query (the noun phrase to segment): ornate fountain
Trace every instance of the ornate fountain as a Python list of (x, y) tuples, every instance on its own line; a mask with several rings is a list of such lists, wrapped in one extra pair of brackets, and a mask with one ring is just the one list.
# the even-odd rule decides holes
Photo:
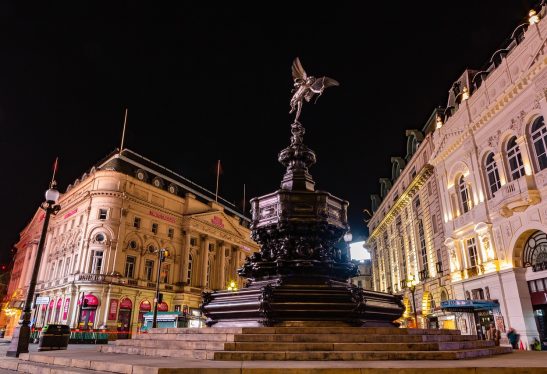
[(246, 259), (244, 266), (237, 272), (248, 280), (246, 286), (238, 291), (217, 291), (203, 294), (202, 312), (208, 317), (207, 324), (214, 327), (298, 325), (396, 326), (393, 322), (403, 314), (404, 308), (401, 297), (383, 293), (364, 290), (347, 281), (358, 274), (358, 266), (349, 260), (347, 246), (340, 240), (349, 229), (347, 218), (348, 202), (323, 191), (316, 191), (314, 181), (308, 170), (316, 161), (316, 154), (303, 143), (305, 129), (299, 121), (303, 100), (310, 101), (316, 94), (321, 95), (326, 87), (339, 85), (333, 78), (308, 76), (297, 59), (293, 62), (292, 71), (295, 87), (291, 101), (291, 112), (297, 111), (294, 122), (291, 126), (291, 144), (279, 153), (278, 159), (286, 168), (280, 189), (267, 195), (252, 199), (252, 238), (261, 245), (261, 250)]

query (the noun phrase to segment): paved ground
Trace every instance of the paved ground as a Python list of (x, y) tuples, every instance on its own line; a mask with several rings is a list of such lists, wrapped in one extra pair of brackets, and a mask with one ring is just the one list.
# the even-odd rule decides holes
[[(251, 362), (235, 361), (206, 361), (119, 354), (104, 354), (96, 351), (96, 345), (69, 345), (69, 349), (65, 351), (46, 352), (40, 353), (46, 363), (53, 356), (57, 357), (85, 359), (93, 363), (96, 370), (103, 366), (109, 371), (116, 366), (129, 368), (133, 373), (142, 372), (156, 373), (158, 368), (179, 368), (189, 373), (199, 372), (242, 373), (282, 373), (286, 374), (297, 373), (324, 373), (328, 372), (369, 373), (380, 371), (387, 374), (406, 373), (432, 374), (457, 373), (461, 374), (494, 373), (498, 374), (527, 373), (547, 373), (547, 352), (517, 351), (512, 353), (489, 358), (469, 360), (447, 361), (369, 361), (365, 362), (347, 361), (255, 361)], [(4, 341), (0, 341), (0, 360), (13, 360), (4, 356), (9, 344)], [(30, 344), (30, 352), (37, 352), (37, 344)], [(0, 374), (13, 374), (13, 371), (0, 369)]]

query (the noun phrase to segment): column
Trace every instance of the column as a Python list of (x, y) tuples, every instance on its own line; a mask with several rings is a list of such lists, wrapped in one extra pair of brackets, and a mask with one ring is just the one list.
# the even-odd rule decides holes
[(207, 270), (209, 258), (209, 248), (210, 240), (208, 236), (202, 236), (201, 245), (202, 268), (201, 281), (201, 287), (205, 289), (207, 282)]
[(71, 287), (70, 294), (70, 305), (68, 315), (67, 324), (73, 328), (77, 328), (77, 324), (78, 316), (77, 317), (78, 310), (78, 295), (79, 295), (76, 288), (75, 287)]
[(516, 141), (519, 147), (521, 153), (522, 159), (524, 166), (526, 175), (532, 175), (532, 164), (530, 155), (525, 137), (522, 135), (517, 138)]
[(220, 258), (219, 259), (219, 273), (218, 271), (219, 277), (219, 289), (222, 290), (226, 288), (225, 269), (226, 263), (225, 250), (226, 250), (224, 242), (222, 242), (219, 246), (219, 250), (218, 254)]
[(492, 224), (481, 222), (475, 226), (474, 230), (478, 235), (479, 246), (482, 260), (482, 262), (487, 262), (491, 260), (495, 259), (495, 252), (493, 247), (493, 243), (491, 234), (491, 230)]
[(188, 285), (190, 285), (190, 280), (187, 279), (188, 270), (189, 264), (189, 256), (191, 252), (191, 247), (190, 243), (191, 237), (189, 232), (185, 232), (185, 238), (183, 247), (182, 252), (182, 269), (181, 282), (185, 282), (185, 284), (188, 280)]
[(503, 186), (507, 183), (508, 179), (506, 173), (505, 165), (503, 157), (500, 153), (494, 153), (494, 158), (498, 172), (501, 186)]

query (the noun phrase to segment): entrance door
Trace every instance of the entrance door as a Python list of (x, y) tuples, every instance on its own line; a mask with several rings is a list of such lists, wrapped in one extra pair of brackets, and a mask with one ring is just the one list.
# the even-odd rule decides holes
[(86, 309), (82, 309), (81, 311), (80, 322), (80, 328), (85, 330), (94, 328), (93, 327), (94, 320), (96, 309), (97, 308), (90, 308)]
[(129, 339), (130, 337), (131, 316), (132, 310), (128, 309), (121, 309), (119, 310), (118, 319), (118, 329), (117, 327), (118, 333), (118, 339)]

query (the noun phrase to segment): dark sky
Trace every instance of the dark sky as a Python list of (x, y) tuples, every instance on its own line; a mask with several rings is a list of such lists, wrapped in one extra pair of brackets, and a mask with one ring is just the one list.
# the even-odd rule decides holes
[(221, 195), (240, 204), (245, 183), (249, 199), (278, 189), (284, 169), (277, 161), (277, 152), (289, 144), (291, 61), (298, 55), (309, 75), (328, 75), (340, 81), (341, 87), (329, 88), (316, 104), (305, 106), (301, 120), (307, 131), (304, 142), (317, 153), (319, 163), (311, 169), (317, 187), (350, 201), (349, 216), (354, 237), (365, 235), (362, 210), (370, 205), (369, 194), (378, 192), (378, 177), (390, 176), (390, 156), (405, 154), (405, 128), (421, 128), (436, 105), (445, 105), (448, 89), (466, 68), (482, 67), (525, 18), (534, 1), (459, 1), (362, 2), (334, 1), (327, 6), (298, 2), (255, 2), (245, 6), (235, 2), (150, 2), (121, 1), (99, 2), (0, 2), (0, 154), (3, 166), (0, 190), (3, 201), (0, 237), (0, 258), (6, 261), (11, 249), (43, 198), (55, 157), (60, 156), (58, 180), (61, 190), (119, 145), (124, 108), (129, 107), (126, 146), (214, 191), (216, 159), (222, 160)]

